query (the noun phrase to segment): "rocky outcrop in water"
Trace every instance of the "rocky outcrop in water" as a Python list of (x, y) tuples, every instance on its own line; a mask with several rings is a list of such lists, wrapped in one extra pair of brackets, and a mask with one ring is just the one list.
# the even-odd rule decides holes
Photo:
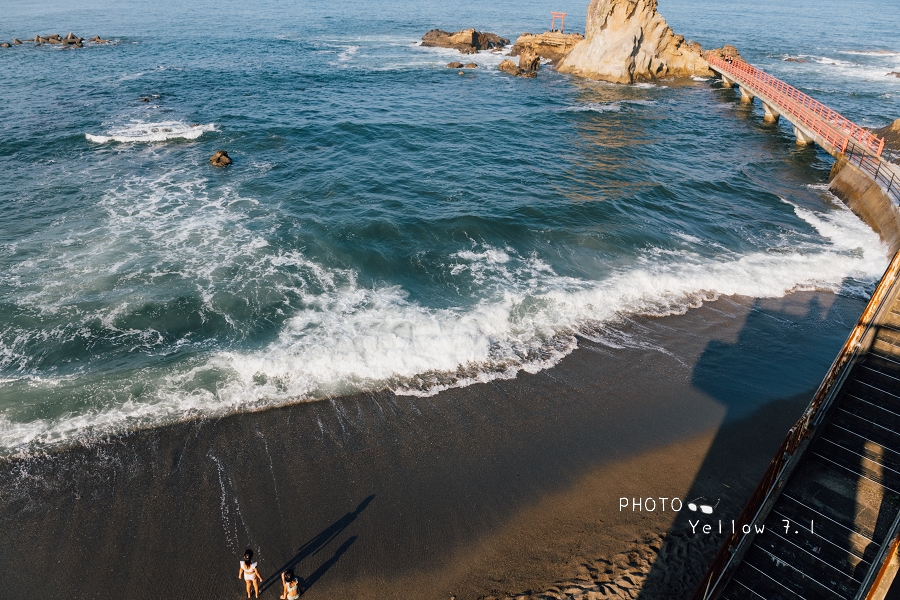
[(522, 70), (527, 72), (530, 71), (538, 71), (540, 68), (540, 59), (542, 58), (530, 50), (524, 50), (519, 55), (519, 62), (518, 67)]
[(437, 29), (430, 30), (423, 36), (421, 45), (425, 47), (433, 47), (454, 48), (465, 54), (473, 54), (481, 50), (496, 49), (501, 49), (510, 43), (509, 39), (503, 38), (495, 34), (479, 32), (473, 28), (452, 33)]
[(702, 50), (699, 44), (686, 42), (683, 36), (676, 35), (657, 11), (657, 0), (592, 0), (587, 11), (586, 39), (578, 44), (557, 66), (560, 71), (616, 83), (632, 83), (636, 81), (697, 74), (710, 75), (711, 71), (701, 54)]
[[(40, 46), (44, 44), (56, 45), (60, 45), (71, 48), (82, 48), (85, 40), (71, 32), (67, 36), (63, 37), (58, 34), (52, 34), (44, 36), (36, 35), (32, 39), (27, 41), (32, 43), (36, 46)], [(104, 44), (109, 42), (109, 40), (103, 40), (100, 36), (96, 36), (88, 41), (100, 44)], [(13, 45), (23, 45), (23, 42), (16, 37), (13, 41)], [(0, 47), (10, 47), (9, 43), (3, 43), (6, 45), (0, 44)]]
[(212, 165), (216, 167), (224, 167), (232, 164), (232, 159), (228, 155), (227, 151), (222, 150), (218, 150), (209, 160)]
[(556, 63), (569, 54), (578, 43), (585, 39), (583, 35), (576, 33), (566, 34), (552, 31), (541, 34), (525, 33), (520, 36), (510, 51), (510, 56), (518, 56), (524, 52), (530, 52), (542, 58)]
[[(518, 77), (532, 78), (536, 77), (536, 70), (527, 70), (517, 66), (511, 59), (505, 59), (499, 64), (498, 69), (502, 71)], [(520, 61), (521, 63), (521, 56)]]

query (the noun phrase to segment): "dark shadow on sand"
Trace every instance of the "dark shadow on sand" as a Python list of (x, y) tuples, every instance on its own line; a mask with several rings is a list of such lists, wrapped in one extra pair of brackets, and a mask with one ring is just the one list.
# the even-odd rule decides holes
[[(261, 587), (261, 592), (281, 582), (281, 573), (290, 570), (294, 570), (297, 565), (306, 558), (316, 554), (341, 534), (346, 528), (352, 524), (371, 502), (375, 498), (375, 494), (371, 494), (358, 505), (355, 510), (346, 514), (308, 541), (300, 546), (296, 555), (281, 567), (272, 575), (264, 581)], [(324, 563), (307, 578), (301, 578), (302, 585), (307, 590), (330, 569), (356, 540), (358, 536), (353, 536), (343, 543), (329, 560)]]
[[(798, 319), (797, 304), (779, 306), (777, 301), (756, 300), (735, 344), (714, 340), (708, 344), (696, 365), (692, 377), (692, 384), (723, 404), (727, 412), (689, 491), (683, 499), (685, 504), (663, 539), (662, 546), (638, 596), (640, 600), (690, 598), (730, 529), (731, 520), (737, 518), (788, 430), (805, 409), (844, 341), (838, 336), (825, 337), (817, 334), (817, 328), (841, 326), (849, 333), (856, 321), (850, 323), (847, 310), (840, 311), (841, 296), (824, 312), (818, 296), (814, 295), (805, 302), (805, 315)], [(686, 504), (695, 498), (706, 498), (703, 503), (718, 504), (712, 516), (690, 511)], [(690, 522), (713, 525), (711, 536), (692, 530)], [(719, 519), (723, 522), (723, 534), (717, 533)]]

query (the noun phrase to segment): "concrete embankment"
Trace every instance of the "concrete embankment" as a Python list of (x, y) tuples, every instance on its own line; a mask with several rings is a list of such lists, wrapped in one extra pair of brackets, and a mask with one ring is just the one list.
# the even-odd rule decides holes
[(890, 256), (900, 250), (900, 209), (885, 193), (872, 177), (842, 156), (834, 163), (830, 176), (830, 191), (846, 203), (852, 211), (877, 232), (884, 243), (888, 245)]

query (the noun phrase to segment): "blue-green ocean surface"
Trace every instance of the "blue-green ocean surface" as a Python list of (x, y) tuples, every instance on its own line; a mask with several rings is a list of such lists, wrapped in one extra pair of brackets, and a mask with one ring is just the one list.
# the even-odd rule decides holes
[[(94, 0), (77, 3), (5, 0), (0, 34), (4, 41), (54, 33), (109, 37), (114, 43), (74, 49), (26, 44), (0, 50), (0, 174), (0, 454), (50, 446), (128, 429), (376, 389), (418, 394), (550, 367), (577, 345), (575, 335), (598, 336), (603, 325), (631, 315), (679, 313), (728, 293), (774, 298), (797, 289), (821, 289), (865, 297), (887, 264), (886, 253), (875, 234), (824, 190), (831, 159), (819, 150), (796, 148), (788, 125), (763, 125), (760, 107), (738, 105), (734, 91), (702, 78), (625, 86), (576, 79), (544, 67), (536, 79), (511, 78), (496, 69), (503, 56), (487, 51), (471, 57), (415, 44), (426, 30), (474, 27), (512, 37), (549, 28), (549, 10), (568, 11), (567, 29), (583, 31), (587, 0), (547, 4), (533, 0), (510, 4), (465, 1), (261, 2), (215, 5), (169, 1), (141, 4)], [(881, 126), (900, 115), (900, 79), (884, 75), (900, 69), (900, 13), (892, 0), (697, 3), (690, 0), (660, 0), (660, 10), (677, 32), (711, 47), (733, 42), (748, 61), (785, 79), (865, 126)], [(216, 170), (206, 161), (218, 149), (227, 149), (235, 164)], [(461, 75), (446, 62), (470, 59), (479, 65)]]

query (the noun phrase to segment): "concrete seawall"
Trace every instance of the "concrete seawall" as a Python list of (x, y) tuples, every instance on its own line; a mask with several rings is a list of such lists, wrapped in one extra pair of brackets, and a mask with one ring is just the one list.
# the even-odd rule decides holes
[(849, 208), (874, 230), (888, 246), (890, 255), (900, 250), (900, 210), (885, 193), (879, 185), (865, 172), (847, 161), (842, 155), (834, 164), (830, 176), (830, 191), (847, 204)]

